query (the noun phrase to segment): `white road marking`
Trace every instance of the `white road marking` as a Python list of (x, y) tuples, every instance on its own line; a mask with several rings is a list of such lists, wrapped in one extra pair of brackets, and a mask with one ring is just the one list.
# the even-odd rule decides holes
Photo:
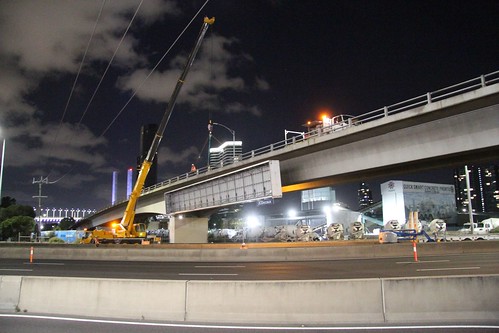
[(207, 273), (180, 273), (177, 275), (184, 276), (236, 276), (239, 274), (235, 274), (213, 273), (214, 274)]
[(31, 263), (27, 262), (23, 264), (28, 265), (47, 265), (62, 266), (66, 264), (62, 263), (43, 263), (35, 262)]
[(239, 265), (224, 265), (210, 266), (207, 265), (203, 266), (193, 266), (196, 268), (244, 268), (247, 266)]
[(455, 270), (473, 270), (480, 269), (479, 265), (474, 267), (460, 267), (442, 268), (437, 268), (421, 269), (417, 269), (417, 271), (438, 271)]
[(33, 269), (0, 269), (0, 271), (20, 271), (24, 272), (33, 271)]
[(412, 326), (408, 325), (400, 326), (347, 326), (343, 327), (337, 326), (280, 326), (276, 327), (272, 326), (257, 326), (215, 325), (191, 324), (178, 324), (168, 323), (125, 321), (113, 320), (91, 319), (64, 317), (16, 314), (0, 314), (0, 317), (21, 318), (25, 319), (27, 318), (53, 320), (79, 322), (128, 325), (143, 326), (170, 327), (193, 328), (222, 329), (229, 330), (240, 329), (263, 330), (274, 330), (278, 331), (297, 330), (318, 331), (329, 330), (333, 331), (364, 330), (397, 330), (410, 329), (414, 330), (431, 329), (499, 329), (499, 325), (418, 325)]
[(430, 260), (428, 261), (420, 261), (414, 262), (416, 261), (404, 262), (396, 262), (396, 264), (409, 264), (426, 263), (435, 263), (446, 262), (450, 262), (450, 260)]

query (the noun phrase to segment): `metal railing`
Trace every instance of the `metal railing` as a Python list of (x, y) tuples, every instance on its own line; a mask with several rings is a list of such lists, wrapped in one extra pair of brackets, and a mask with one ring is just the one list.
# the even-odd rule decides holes
[[(365, 123), (386, 117), (418, 107), (439, 101), (468, 92), (489, 86), (499, 82), (499, 71), (495, 71), (448, 87), (431, 92), (400, 102), (371, 111), (354, 117), (354, 121), (349, 119), (347, 126), (361, 126)], [(311, 138), (329, 135), (344, 129), (344, 126), (333, 126), (307, 131), (304, 135), (296, 136), (259, 148), (250, 151), (238, 156), (234, 162), (230, 162), (219, 166), (207, 166), (199, 168), (195, 171), (182, 174), (146, 188), (142, 192), (143, 194), (151, 192), (159, 188), (165, 187), (183, 180), (217, 169), (228, 167), (240, 161), (247, 160), (272, 152), (283, 149), (286, 147), (302, 142)]]

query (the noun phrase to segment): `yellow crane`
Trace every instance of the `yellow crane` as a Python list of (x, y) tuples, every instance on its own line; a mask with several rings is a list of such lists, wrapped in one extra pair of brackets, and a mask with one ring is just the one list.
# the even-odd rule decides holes
[(118, 243), (123, 242), (138, 242), (147, 238), (146, 228), (143, 223), (134, 223), (136, 206), (139, 197), (143, 189), (144, 184), (160, 144), (163, 134), (176, 102), (176, 100), (203, 40), (207, 30), (215, 21), (215, 18), (209, 18), (205, 17), (195, 45), (190, 54), (182, 73), (179, 78), (170, 99), (166, 110), (147, 154), (140, 168), (137, 180), (132, 191), (122, 219), (120, 223), (114, 226), (112, 232), (101, 230), (93, 230), (82, 242), (87, 243), (112, 242)]

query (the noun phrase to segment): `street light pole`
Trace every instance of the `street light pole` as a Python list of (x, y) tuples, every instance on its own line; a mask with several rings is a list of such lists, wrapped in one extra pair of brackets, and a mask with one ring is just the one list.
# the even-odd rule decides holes
[(232, 135), (233, 149), (233, 159), (232, 163), (236, 162), (235, 161), (235, 130), (233, 130), (226, 126), (220, 123), (218, 123), (214, 122), (213, 125), (217, 125), (223, 127), (229, 131)]
[(470, 230), (471, 234), (474, 234), (474, 230), (473, 213), (472, 203), (471, 200), (472, 200), (471, 195), (470, 185), (469, 170), (467, 165), (465, 165), (465, 175), (467, 191), (468, 206), (468, 210), (470, 225)]
[(3, 177), (4, 161), (5, 154), (6, 142), (5, 138), (4, 137), (3, 142), (2, 153), (0, 169), (0, 202), (2, 198), (1, 192), (2, 192)]

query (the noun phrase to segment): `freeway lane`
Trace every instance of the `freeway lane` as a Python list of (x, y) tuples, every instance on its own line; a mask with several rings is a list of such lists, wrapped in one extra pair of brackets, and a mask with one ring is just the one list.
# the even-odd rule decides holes
[(92, 333), (96, 332), (119, 333), (157, 333), (161, 332), (180, 333), (215, 333), (225, 332), (236, 333), (257, 332), (261, 333), (282, 332), (310, 333), (327, 332), (359, 332), (366, 333), (393, 332), (416, 333), (420, 332), (433, 333), (490, 333), (498, 331), (499, 326), (495, 324), (452, 323), (447, 325), (439, 323), (422, 325), (418, 324), (391, 325), (335, 326), (322, 326), (318, 327), (302, 326), (268, 326), (218, 325), (210, 325), (177, 323), (139, 322), (85, 318), (77, 318), (28, 315), (9, 315), (0, 313), (0, 325), (2, 333), (16, 333), (20, 332), (27, 333), (65, 333), (69, 331), (73, 333)]
[(408, 277), (473, 275), (499, 274), (499, 255), (495, 253), (477, 253), (470, 254), (428, 256), (420, 257), (417, 263), (410, 257), (399, 258), (355, 259), (300, 262), (261, 262), (227, 263), (161, 262), (65, 260), (36, 260), (32, 263), (26, 260), (12, 259), (0, 259), (0, 275), (44, 276), (141, 279), (178, 280), (301, 280)]

